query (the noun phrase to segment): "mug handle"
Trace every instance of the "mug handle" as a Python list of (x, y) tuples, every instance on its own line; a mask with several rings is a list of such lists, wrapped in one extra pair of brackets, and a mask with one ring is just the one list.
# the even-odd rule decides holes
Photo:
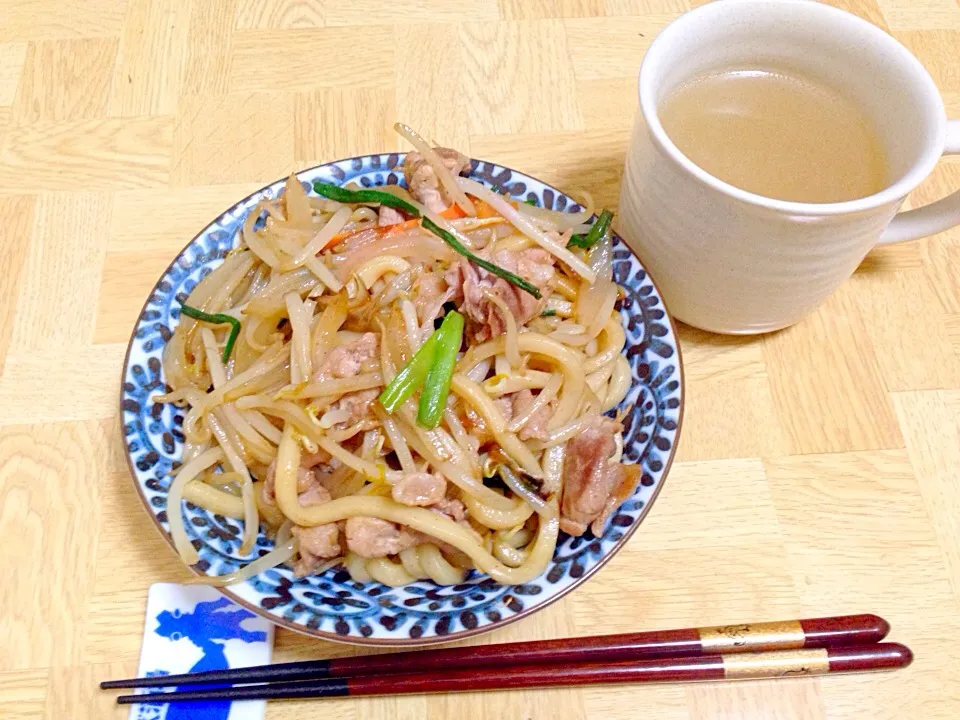
[[(915, 210), (909, 210), (897, 214), (880, 237), (879, 244), (884, 245), (935, 235), (960, 224), (960, 189), (943, 198)], [(947, 140), (943, 148), (943, 155), (952, 155), (960, 152), (960, 120), (947, 120)]]
[[(879, 244), (891, 244), (930, 236), (960, 224), (960, 191), (956, 191), (943, 198), (920, 208), (898, 213), (879, 239)], [(947, 126), (944, 154), (960, 154), (960, 120), (949, 120)]]

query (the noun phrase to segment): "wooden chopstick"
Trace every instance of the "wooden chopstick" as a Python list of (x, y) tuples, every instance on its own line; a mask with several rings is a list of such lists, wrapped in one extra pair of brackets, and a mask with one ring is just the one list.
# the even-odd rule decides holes
[(870, 613), (785, 621), (596, 636), (446, 649), (414, 651), (326, 660), (304, 661), (262, 666), (157, 677), (105, 681), (99, 686), (103, 689), (174, 686), (217, 683), (253, 683), (341, 678), (414, 672), (444, 671), (494, 666), (500, 668), (516, 665), (543, 665), (594, 662), (614, 662), (660, 657), (688, 657), (710, 653), (831, 647), (875, 643), (887, 636), (890, 626), (884, 619)]
[(899, 669), (910, 664), (913, 657), (909, 648), (897, 643), (875, 643), (866, 645), (744, 653), (728, 653), (604, 663), (577, 663), (534, 666), (488, 667), (440, 672), (420, 672), (250, 686), (119, 696), (118, 704), (207, 700), (296, 699), (479, 691), (580, 685), (721, 680), (762, 679)]

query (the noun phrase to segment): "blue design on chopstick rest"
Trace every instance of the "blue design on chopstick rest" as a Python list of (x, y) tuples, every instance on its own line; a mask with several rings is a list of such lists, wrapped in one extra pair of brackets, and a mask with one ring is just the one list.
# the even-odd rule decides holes
[[(251, 612), (236, 605), (225, 597), (213, 601), (197, 603), (192, 612), (184, 612), (179, 609), (160, 611), (156, 616), (155, 634), (175, 642), (185, 638), (203, 653), (201, 658), (189, 668), (189, 672), (229, 669), (230, 665), (222, 643), (229, 640), (239, 640), (245, 643), (262, 643), (267, 641), (267, 632), (246, 630), (241, 624), (244, 620), (256, 617)], [(227, 720), (231, 711), (231, 701), (201, 701), (169, 704), (162, 701), (162, 694), (183, 689), (198, 689), (214, 686), (197, 685), (195, 686), (159, 689), (146, 694), (158, 697), (138, 703), (137, 720), (153, 720), (161, 717), (165, 720)], [(167, 670), (147, 671), (146, 676), (169, 675)]]
[[(624, 419), (624, 457), (643, 467), (638, 491), (612, 516), (602, 537), (561, 538), (552, 563), (541, 577), (521, 587), (505, 587), (477, 575), (461, 585), (443, 588), (424, 580), (403, 588), (390, 588), (377, 583), (355, 584), (343, 570), (331, 570), (319, 576), (296, 579), (288, 569), (272, 569), (228, 590), (229, 596), (278, 623), (315, 635), (363, 642), (367, 638), (389, 643), (425, 643), (495, 626), (548, 603), (565, 594), (608, 559), (641, 520), (663, 480), (676, 445), (682, 405), (681, 369), (676, 337), (660, 295), (636, 257), (616, 238), (614, 246), (614, 278), (626, 293), (619, 306), (626, 336), (624, 353), (631, 369), (632, 387), (622, 405), (635, 408)], [(167, 531), (166, 500), (170, 468), (178, 459), (182, 444), (182, 412), (171, 406), (152, 403), (151, 397), (163, 391), (161, 349), (178, 321), (179, 305), (200, 280), (237, 244), (244, 219), (260, 200), (280, 196), (285, 181), (278, 181), (237, 204), (208, 226), (173, 263), (150, 296), (137, 324), (125, 366), (121, 401), (128, 454), (140, 492), (158, 523)], [(239, 557), (241, 523), (184, 502), (185, 527), (201, 557), (197, 569), (214, 575), (234, 571), (251, 559)], [(402, 154), (394, 153), (347, 159), (298, 173), (308, 191), (315, 180), (344, 184), (354, 182), (366, 187), (403, 183)], [(470, 176), (516, 199), (559, 211), (576, 212), (581, 209), (573, 199), (533, 178), (492, 163), (473, 160)], [(261, 556), (273, 546), (262, 532), (255, 551)]]

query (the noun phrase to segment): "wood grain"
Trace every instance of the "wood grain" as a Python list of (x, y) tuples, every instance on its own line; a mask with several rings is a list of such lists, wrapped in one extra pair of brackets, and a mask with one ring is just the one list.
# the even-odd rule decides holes
[(793, 453), (804, 453), (897, 447), (902, 446), (902, 440), (882, 378), (875, 349), (871, 345), (863, 316), (854, 305), (852, 284), (847, 284), (801, 324), (763, 337), (763, 346), (774, 402)]
[(189, 27), (189, 6), (178, 0), (129, 0), (120, 43), (111, 97), (110, 114), (122, 116), (153, 115), (166, 115), (175, 113), (181, 88), (186, 52), (186, 34)]
[[(89, 529), (98, 527), (101, 508), (98, 485), (105, 459), (103, 427), (96, 423), (63, 423), (12, 427), (0, 429), (0, 533), (11, 541), (3, 544), (0, 559), (11, 570), (4, 586), (3, 636), (7, 638), (0, 655), (0, 670), (57, 667), (82, 662), (86, 631), (87, 603), (92, 587), (90, 579), (95, 570), (96, 538), (89, 539)], [(40, 566), (50, 566), (50, 573), (36, 572)], [(69, 503), (60, 489), (69, 487)]]
[(186, 187), (199, 180), (204, 184), (252, 182), (262, 178), (275, 179), (286, 174), (293, 163), (293, 116), (294, 96), (285, 93), (244, 92), (217, 96), (190, 95), (181, 98), (174, 135), (172, 158), (172, 179), (175, 184)]
[[(617, 206), (624, 157), (637, 104), (636, 73), (649, 43), (672, 18), (704, 0), (453, 0), (341, 2), (330, 0), (5, 0), (0, 11), (0, 311), (0, 563), (0, 719), (99, 720), (128, 717), (94, 686), (102, 678), (130, 675), (137, 666), (148, 586), (185, 578), (185, 573), (142, 509), (128, 477), (116, 404), (120, 367), (133, 321), (160, 271), (192, 237), (234, 201), (295, 169), (353, 154), (406, 148), (389, 127), (399, 119), (444, 144), (518, 168), (570, 190), (590, 192), (600, 205)], [(875, 249), (838, 293), (798, 326), (763, 338), (726, 338), (680, 327), (688, 400), (677, 460), (658, 500), (635, 538), (586, 585), (538, 614), (470, 644), (855, 612), (878, 612), (893, 624), (892, 638), (914, 648), (914, 665), (891, 675), (720, 685), (601, 688), (324, 702), (322, 713), (329, 720), (666, 718), (952, 719), (960, 711), (960, 355), (960, 229), (927, 240)], [(930, 70), (951, 116), (960, 117), (960, 6), (953, 0), (827, 0), (892, 32)], [(351, 655), (367, 651), (279, 630), (274, 651), (278, 661)], [(943, 161), (906, 203), (909, 208), (960, 189), (960, 161)], [(292, 720), (320, 713), (315, 703), (270, 704), (267, 720)]]
[(7, 106), (12, 104), (15, 98), (27, 52), (28, 44), (24, 42), (18, 43), (12, 42), (0, 44), (0, 106)]
[(183, 80), (183, 91), (189, 94), (222, 93), (227, 91), (233, 60), (233, 26), (237, 10), (235, 0), (209, 0), (189, 3), (190, 15), (188, 35), (186, 43), (186, 62)]
[(39, 197), (32, 240), (22, 266), (24, 273), (18, 300), (12, 343), (17, 350), (53, 349), (68, 345), (82, 345), (90, 341), (96, 301), (95, 294), (102, 270), (105, 229), (109, 221), (107, 198), (100, 194), (76, 193), (56, 193)]
[(33, 670), (13, 671), (0, 673), (0, 714), (9, 720), (34, 720), (42, 715), (46, 703), (49, 679), (49, 670), (45, 669)]
[(0, 140), (0, 184), (6, 188), (35, 192), (52, 192), (66, 190), (112, 190), (163, 186), (168, 182), (172, 141), (173, 119), (166, 116), (141, 116), (134, 118), (111, 118), (32, 125), (9, 128)]
[[(406, 25), (398, 27), (395, 51), (395, 91), (397, 118), (414, 128), (429, 129), (433, 140), (460, 149), (465, 153), (471, 153), (470, 106), (467, 96), (461, 89), (464, 67), (459, 35), (449, 25), (431, 24), (427, 25)], [(398, 137), (385, 147), (399, 147)], [(422, 52), (410, 53), (408, 47), (420, 47)], [(445, 97), (444, 103), (433, 102), (434, 97)], [(436, 67), (445, 68), (443, 73), (434, 72)]]
[(621, 16), (605, 18), (589, 18), (565, 20), (564, 25), (574, 40), (571, 44), (571, 55), (574, 72), (577, 80), (614, 78), (634, 75), (623, 70), (626, 68), (639, 68), (646, 49), (655, 36), (675, 15), (665, 14), (646, 14), (639, 16)]
[(827, 717), (820, 691), (821, 683), (814, 679), (800, 679), (787, 685), (773, 681), (762, 681), (748, 687), (741, 683), (713, 684), (701, 684), (692, 686), (686, 690), (691, 712), (694, 716), (715, 718), (719, 720), (733, 720), (744, 717), (789, 718), (799, 720), (820, 720)]
[[(19, 268), (23, 266), (28, 253), (34, 222), (35, 197), (11, 195), (0, 199), (0, 267)], [(0, 281), (0, 372), (5, 361), (10, 338), (13, 332), (17, 304), (24, 274), (18, 272), (5, 273)]]
[(307, 0), (240, 0), (237, 4), (237, 12), (235, 27), (239, 29), (284, 29), (321, 27), (325, 24), (326, 4)]
[(30, 43), (27, 49), (14, 107), (14, 121), (19, 124), (28, 124), (46, 121), (95, 119), (104, 115), (112, 83), (118, 43), (114, 38), (84, 38), (73, 40), (46, 40)]
[[(110, 252), (150, 253), (157, 251), (166, 253), (169, 262), (187, 243), (226, 208), (238, 200), (254, 192), (267, 183), (266, 179), (250, 183), (203, 186), (194, 185), (188, 188), (171, 188), (161, 192), (150, 190), (117, 191), (111, 194), (110, 223), (107, 233), (106, 250)], [(143, 222), (148, 217), (151, 222)]]
[(587, 17), (602, 16), (605, 12), (603, 0), (499, 0), (499, 6), (501, 14), (504, 19), (517, 20), (534, 20), (555, 17)]
[[(470, 109), (470, 130), (476, 134), (498, 134), (577, 129), (582, 123), (574, 90), (572, 67), (566, 31), (561, 21), (545, 20), (534, 24), (502, 23), (466, 23), (460, 26), (460, 41), (465, 72), (463, 87)], [(550, 107), (550, 112), (540, 112), (543, 107)]]
[(77, 346), (67, 345), (53, 349), (10, 352), (0, 383), (0, 400), (8, 409), (0, 419), (0, 425), (108, 418), (115, 414), (118, 383), (114, 370), (122, 363), (126, 348), (124, 343)]
[(3, 5), (3, 21), (0, 25), (0, 42), (45, 39), (64, 39), (98, 37), (115, 37), (122, 31), (124, 15), (124, 3), (116, 0), (86, 0), (82, 3), (53, 3), (46, 0), (6, 0)]
[(397, 142), (392, 128), (396, 120), (395, 98), (392, 89), (370, 88), (327, 88), (296, 94), (294, 104), (294, 156), (298, 166), (308, 167), (344, 155), (356, 155), (380, 152)]
[(287, 30), (239, 31), (235, 34), (229, 86), (234, 93), (248, 90), (267, 91), (288, 91), (332, 87), (350, 88), (361, 87), (393, 87), (393, 30), (390, 26), (374, 25), (368, 28), (356, 27)]

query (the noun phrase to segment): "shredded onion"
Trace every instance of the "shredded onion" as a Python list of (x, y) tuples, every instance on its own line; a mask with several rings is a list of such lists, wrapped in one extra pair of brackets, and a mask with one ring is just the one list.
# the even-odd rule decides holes
[(563, 471), (566, 446), (562, 444), (550, 447), (545, 451), (543, 456), (542, 465), (544, 472), (544, 479), (541, 485), (541, 491), (549, 497), (561, 491), (563, 479)]
[(276, 254), (258, 235), (254, 228), (256, 222), (265, 206), (262, 202), (256, 205), (250, 212), (245, 220), (242, 232), (242, 239), (254, 254), (258, 256), (262, 261), (271, 267), (276, 269), (280, 264), (280, 259)]
[(562, 211), (556, 211), (529, 205), (525, 203), (519, 203), (517, 209), (520, 214), (528, 215), (540, 224), (558, 232), (562, 232), (580, 227), (595, 213), (595, 206), (592, 196), (588, 193), (583, 193), (586, 201), (580, 204), (585, 208), (581, 211), (576, 213), (570, 213)]
[(195, 565), (199, 560), (199, 554), (190, 541), (183, 522), (181, 505), (184, 487), (193, 480), (204, 470), (223, 460), (224, 454), (220, 448), (214, 448), (205, 452), (182, 467), (180, 471), (169, 487), (167, 499), (167, 515), (171, 534), (176, 550), (187, 565)]
[(320, 418), (319, 423), (321, 428), (328, 429), (336, 425), (347, 421), (350, 417), (350, 411), (345, 409), (340, 409), (336, 410), (331, 410), (327, 412)]
[[(608, 321), (616, 298), (616, 287), (612, 279), (613, 254), (611, 237), (606, 236), (590, 249), (588, 256), (588, 263), (595, 279), (591, 282), (582, 281), (576, 304), (576, 315), (578, 323), (588, 330), (587, 334), (588, 338), (596, 337)], [(602, 309), (608, 306), (606, 312), (601, 314)]]
[(290, 375), (290, 382), (295, 385), (309, 379), (312, 374), (312, 365), (310, 349), (310, 319), (304, 310), (304, 304), (297, 293), (290, 292), (284, 297), (290, 324), (292, 329)]
[(394, 420), (382, 410), (382, 407), (375, 407), (377, 414), (381, 421), (381, 423), (404, 473), (412, 473), (416, 472), (416, 467), (411, 453), (409, 447), (400, 432)]
[(337, 267), (337, 273), (343, 281), (348, 280), (353, 270), (374, 258), (385, 255), (394, 255), (404, 258), (413, 258), (421, 262), (433, 262), (437, 260), (451, 261), (456, 253), (442, 240), (435, 236), (425, 236), (421, 233), (399, 233), (383, 237), (341, 254), (337, 258), (343, 262)]
[(511, 432), (519, 432), (527, 424), (534, 414), (549, 403), (557, 394), (562, 384), (563, 379), (561, 374), (555, 373), (547, 384), (523, 412), (514, 417), (507, 426), (507, 430)]
[(506, 465), (500, 465), (499, 473), (505, 484), (519, 497), (529, 504), (537, 514), (547, 519), (551, 519), (557, 515), (556, 505), (552, 505), (542, 498), (524, 481)]
[(492, 360), (487, 358), (472, 367), (465, 373), (469, 379), (478, 383), (483, 382), (489, 372), (492, 365)]
[(602, 407), (602, 411), (606, 412), (619, 404), (626, 395), (630, 388), (631, 380), (629, 363), (624, 356), (620, 355), (617, 358), (605, 398)]
[(328, 353), (334, 346), (337, 331), (347, 318), (348, 312), (346, 298), (338, 297), (325, 308), (314, 326), (311, 344), (312, 365), (316, 370), (320, 369)]
[(343, 285), (341, 281), (337, 279), (333, 272), (326, 266), (320, 258), (312, 256), (308, 256), (303, 264), (328, 288), (333, 292), (338, 292), (342, 289)]
[(233, 572), (218, 576), (198, 576), (189, 580), (186, 584), (200, 584), (221, 587), (242, 582), (267, 570), (283, 564), (292, 559), (296, 553), (296, 540), (292, 538), (287, 539), (285, 543), (281, 544), (278, 537), (278, 542), (273, 550)]
[(476, 181), (461, 177), (456, 180), (463, 190), (488, 203), (522, 232), (532, 239), (543, 248), (565, 263), (573, 270), (587, 281), (592, 283), (595, 278), (595, 272), (582, 260), (564, 246), (548, 237), (527, 218), (521, 215), (508, 203), (504, 197), (492, 191)]
[(404, 299), (400, 301), (400, 305), (406, 331), (407, 338), (411, 353), (417, 352), (422, 344), (423, 340), (421, 334), (415, 307), (411, 301)]
[(312, 210), (305, 190), (295, 174), (291, 174), (285, 183), (284, 200), (286, 211), (286, 222), (297, 227), (302, 230), (309, 230), (312, 224)]
[(489, 289), (481, 287), (482, 293), (499, 311), (503, 319), (506, 331), (505, 357), (511, 368), (520, 368), (522, 360), (519, 348), (517, 321), (503, 299)]
[(335, 235), (341, 231), (349, 218), (351, 214), (349, 207), (344, 206), (337, 211), (315, 235), (311, 241), (307, 244), (299, 254), (294, 257), (294, 264), (299, 265), (303, 264), (309, 256), (316, 256), (327, 244)]

